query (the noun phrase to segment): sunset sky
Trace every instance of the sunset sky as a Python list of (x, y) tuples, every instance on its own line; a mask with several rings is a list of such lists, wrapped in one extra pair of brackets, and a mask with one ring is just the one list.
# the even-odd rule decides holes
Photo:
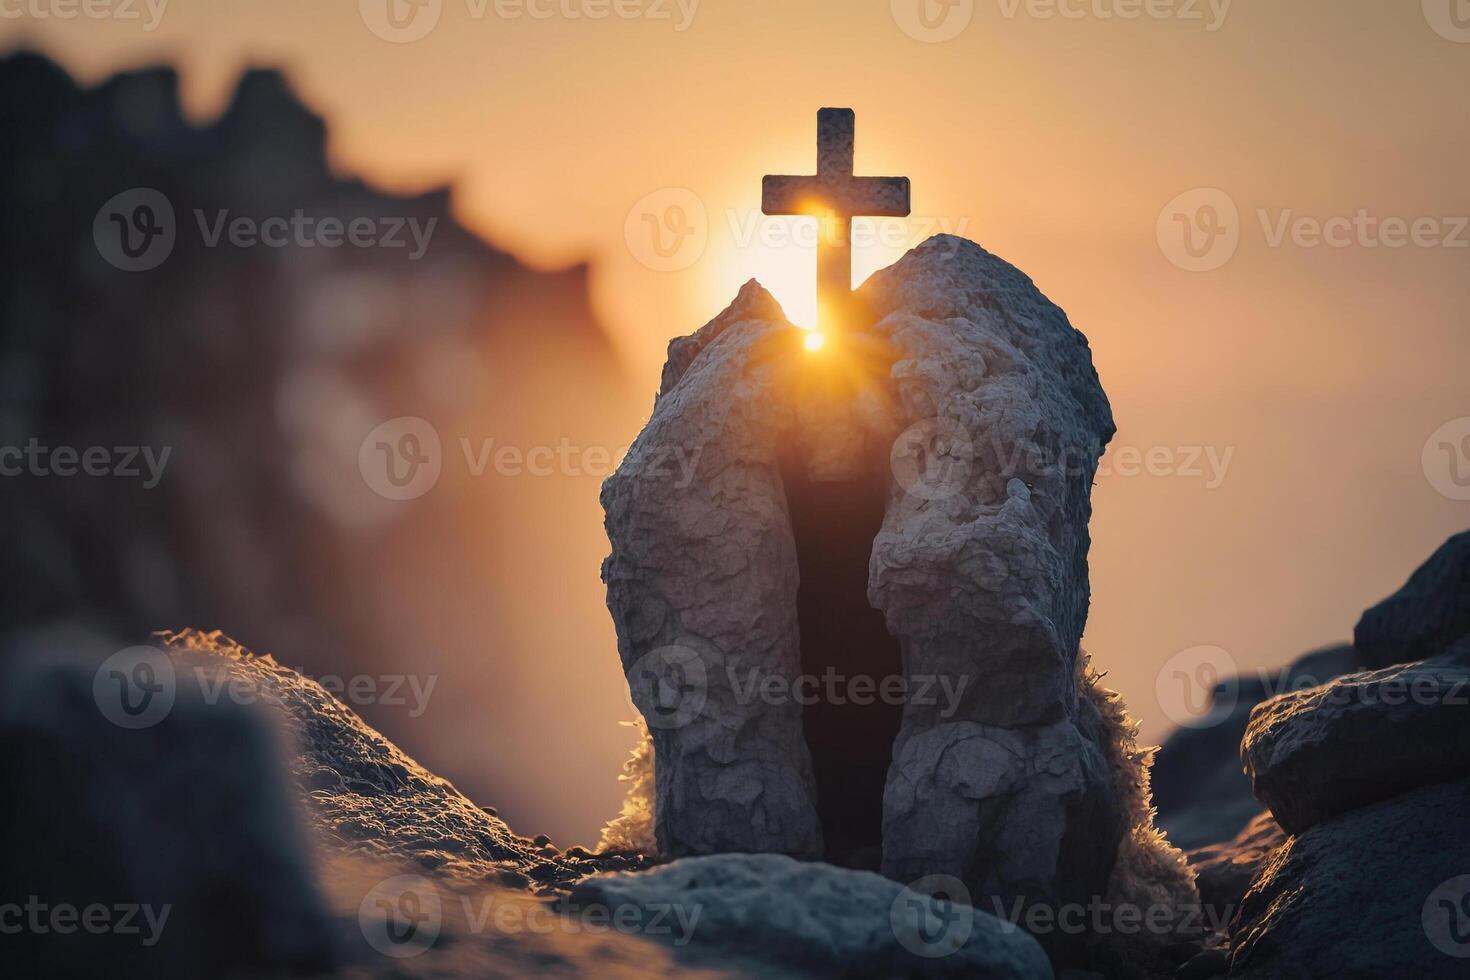
[[(1175, 654), (1200, 646), (1221, 647), (1242, 670), (1278, 665), (1314, 646), (1348, 639), (1360, 611), (1392, 591), (1449, 534), (1470, 526), (1470, 507), (1438, 442), (1470, 448), (1470, 421), (1427, 446), (1436, 430), (1470, 414), (1465, 371), (1470, 353), (1470, 10), (1456, 0), (1155, 0), (962, 0), (919, 17), (918, 0), (485, 0), (431, 0), (420, 16), (439, 18), (418, 41), (394, 43), (379, 0), (161, 1), (133, 3), (139, 19), (56, 19), (53, 0), (6, 3), (0, 45), (41, 49), (90, 83), (125, 68), (169, 61), (180, 68), (189, 112), (203, 119), (219, 111), (246, 65), (280, 66), (328, 124), (336, 167), (400, 192), (450, 184), (463, 221), (537, 267), (591, 261), (594, 298), (647, 412), (667, 341), (709, 320), (749, 277), (767, 284), (798, 323), (812, 320), (816, 255), (798, 220), (760, 217), (760, 176), (813, 170), (816, 108), (832, 104), (857, 110), (857, 173), (911, 176), (914, 217), (875, 225), (856, 251), (859, 280), (938, 230), (966, 236), (1024, 270), (1087, 336), (1120, 429), (1094, 494), (1091, 615), (1084, 644), (1155, 740), (1171, 728), (1155, 682)], [(617, 805), (616, 766), (629, 741), (613, 724), (631, 715), (596, 565), (606, 548), (592, 479), (570, 515), (580, 578), (516, 584), (544, 598), (508, 607), (521, 647), (497, 653), (535, 669), (541, 620), (559, 619), (557, 671), (583, 702), (556, 735), (596, 741), (600, 776), (561, 819), (560, 831), (588, 841)], [(660, 256), (647, 233), (681, 207), (693, 249)], [(1225, 234), (1214, 251), (1192, 257), (1180, 224), (1215, 214)], [(529, 681), (507, 694), (536, 701), (551, 682)]]

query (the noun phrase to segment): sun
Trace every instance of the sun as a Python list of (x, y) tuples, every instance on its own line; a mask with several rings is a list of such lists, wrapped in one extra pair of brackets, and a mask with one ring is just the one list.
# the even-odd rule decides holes
[(826, 340), (825, 335), (815, 330), (810, 330), (804, 338), (803, 343), (806, 350), (813, 352), (820, 351), (825, 346)]

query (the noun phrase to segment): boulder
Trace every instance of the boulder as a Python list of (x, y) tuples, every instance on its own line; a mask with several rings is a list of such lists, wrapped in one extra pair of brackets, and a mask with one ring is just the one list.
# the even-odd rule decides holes
[(1156, 755), (1150, 778), (1158, 823), (1175, 845), (1189, 850), (1231, 841), (1263, 810), (1262, 804), (1255, 797), (1240, 762), (1240, 744), (1254, 706), (1277, 694), (1314, 687), (1361, 668), (1353, 646), (1337, 645), (1305, 653), (1285, 669), (1266, 676), (1242, 676), (1223, 681), (1212, 694), (1212, 711), (1194, 727), (1183, 727), (1170, 734)]
[(1326, 686), (1279, 696), (1255, 707), (1241, 746), (1241, 758), (1257, 798), (1266, 804), (1286, 833), (1297, 834), (1330, 817), (1420, 786), (1470, 774), (1470, 667), (1431, 659), (1426, 662), (1342, 677)]
[(1285, 840), (1285, 834), (1270, 813), (1260, 812), (1232, 840), (1188, 851), (1188, 861), (1195, 874), (1201, 901), (1216, 919), (1229, 920), (1260, 868), (1264, 866), (1269, 857)]
[(318, 971), (338, 960), (330, 918), (315, 885), (313, 863), (295, 811), (294, 794), (282, 770), (274, 727), (262, 710), (227, 699), (212, 704), (200, 688), (175, 682), (166, 654), (151, 648), (118, 649), (101, 635), (72, 629), (18, 639), (0, 662), (0, 775), (6, 788), (6, 831), (0, 841), (0, 904), (22, 905), (31, 926), (5, 938), (7, 976), (69, 976), (106, 975), (173, 978)]
[(1355, 645), (1360, 652), (1365, 666), (1375, 669), (1437, 655), (1470, 633), (1470, 530), (1451, 537), (1415, 572), (1401, 589), (1364, 613), (1355, 629)]
[(841, 869), (822, 863), (803, 863), (782, 855), (729, 855), (684, 858), (646, 872), (602, 874), (575, 885), (568, 899), (571, 908), (605, 907), (615, 921), (621, 916), (647, 927), (646, 933), (685, 948), (692, 961), (723, 961), (726, 956), (753, 957), (820, 976), (1022, 978), (1041, 980), (1054, 976), (1047, 958), (1035, 939), (1014, 925), (945, 896), (918, 892), (870, 872)]
[[(876, 461), (884, 472), (886, 502), (868, 563), (867, 598), (901, 648), (906, 691), (953, 692), (953, 697), (907, 697), (889, 763), (881, 803), (883, 873), (905, 882), (938, 872), (962, 877), (977, 893), (1052, 905), (1102, 896), (1126, 825), (1102, 754), (1098, 713), (1079, 696), (1078, 643), (1087, 612), (1090, 492), (1096, 464), (1115, 427), (1084, 338), (1021, 272), (966, 240), (939, 235), (871, 279), (856, 296), (872, 327), (852, 331), (827, 357), (848, 357), (854, 383), (839, 398), (817, 388), (826, 362), (804, 360), (797, 337), (768, 295), (752, 282), (716, 321), (672, 344), (652, 417), (601, 494), (612, 551), (602, 569), (622, 663), (655, 745), (655, 838), (666, 857), (738, 850), (812, 856), (823, 852), (822, 826), (800, 704), (740, 696), (731, 667), (795, 683), (802, 663), (797, 564), (780, 447), (798, 445), (806, 478), (845, 479)], [(681, 484), (659, 461), (698, 452), (696, 477)]]
[(1458, 781), (1429, 786), (1339, 815), (1287, 840), (1268, 862), (1244, 898), (1232, 928), (1232, 978), (1251, 980), (1405, 977), (1464, 978), (1470, 949), (1470, 843), (1465, 831), (1465, 814), (1470, 808), (1470, 784)]

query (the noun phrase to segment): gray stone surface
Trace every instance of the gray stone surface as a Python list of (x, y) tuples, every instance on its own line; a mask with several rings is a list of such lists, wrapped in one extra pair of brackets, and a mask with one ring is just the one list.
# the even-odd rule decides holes
[(1170, 734), (1154, 758), (1151, 780), (1158, 824), (1175, 844), (1188, 850), (1228, 842), (1264, 810), (1242, 768), (1239, 747), (1254, 706), (1274, 695), (1322, 685), (1336, 677), (1362, 669), (1352, 646), (1338, 645), (1306, 653), (1283, 670), (1263, 678), (1259, 676), (1234, 677), (1222, 683), (1213, 694), (1215, 709), (1210, 714), (1213, 724), (1181, 728)]
[(1255, 707), (1241, 746), (1241, 759), (1257, 797), (1267, 805), (1285, 832), (1296, 834), (1327, 818), (1419, 786), (1470, 774), (1470, 667), (1431, 659), (1424, 662), (1343, 677), (1325, 686), (1276, 697)]
[[(693, 336), (673, 341), (653, 416), (601, 493), (612, 550), (601, 571), (630, 688), (653, 736), (655, 751), (655, 832), (661, 854), (673, 856), (731, 850), (817, 856), (822, 848), (809, 755), (802, 737), (800, 705), (791, 700), (776, 705), (740, 697), (726, 664), (792, 678), (800, 671), (795, 607), (797, 568), (777, 458), (778, 433), (792, 417), (779, 394), (775, 359), (759, 363), (762, 353), (792, 331), (769, 294), (751, 281), (727, 310)], [(695, 479), (683, 485), (660, 464), (676, 451), (697, 459)]]
[(895, 442), (898, 480), (873, 550), (868, 594), (902, 644), (906, 675), (968, 685), (956, 711), (948, 704), (907, 704), (884, 799), (884, 872), (905, 881), (935, 872), (963, 873), (982, 895), (1020, 896), (1042, 903), (1081, 901), (1102, 894), (1124, 826), (1096, 740), (1098, 727), (1078, 699), (1077, 655), (1089, 600), (1087, 559), (1091, 485), (1098, 459), (1115, 428), (1084, 338), (1020, 271), (968, 241), (940, 235), (873, 277), (858, 293), (877, 323), (873, 332), (892, 346), (898, 358), (892, 370), (901, 430), (935, 425), (939, 437), (918, 440), (926, 479), (903, 486), (905, 436)]
[(1470, 861), (1470, 837), (1465, 832), (1465, 814), (1470, 811), (1470, 784), (1454, 782), (1427, 787), (1343, 814), (1288, 840), (1269, 860), (1246, 895), (1232, 929), (1232, 978), (1251, 980), (1326, 980), (1396, 978), (1464, 978), (1470, 953), (1470, 897)]
[(692, 934), (676, 928), (662, 934), (672, 941), (693, 936), (685, 951), (697, 961), (703, 955), (741, 954), (808, 971), (811, 975), (856, 977), (935, 976), (1045, 980), (1053, 975), (1048, 959), (1036, 940), (1017, 927), (967, 905), (942, 903), (873, 873), (797, 861), (785, 856), (735, 854), (687, 858), (642, 873), (614, 873), (590, 877), (574, 887), (569, 899), (573, 906), (606, 906), (613, 915), (632, 915), (641, 923), (693, 921)]
[(1365, 666), (1376, 668), (1436, 656), (1458, 640), (1470, 634), (1470, 532), (1463, 532), (1450, 538), (1415, 572), (1401, 589), (1364, 613), (1355, 630), (1355, 644), (1361, 652)]
[[(625, 672), (655, 738), (655, 827), (661, 853), (674, 856), (722, 851), (821, 853), (809, 761), (796, 704), (741, 703), (723, 668), (732, 662), (791, 678), (800, 668), (795, 612), (796, 564), (776, 454), (781, 438), (826, 449), (806, 457), (815, 472), (841, 471), (833, 451), (887, 455), (894, 474), (882, 529), (873, 545), (868, 594), (901, 644), (909, 686), (947, 684), (962, 697), (906, 704), (884, 798), (883, 872), (904, 881), (939, 872), (963, 876), (979, 893), (1053, 904), (1102, 895), (1125, 826), (1097, 740), (1101, 726), (1078, 697), (1078, 642), (1088, 607), (1087, 560), (1090, 489), (1098, 458), (1115, 428), (1084, 338), (1021, 272), (967, 241), (939, 235), (874, 277), (855, 296), (875, 326), (842, 341), (881, 366), (845, 403), (796, 406), (788, 372), (801, 353), (773, 301), (750, 283), (730, 309), (692, 337), (673, 342), (653, 416), (602, 494), (612, 551), (603, 571)], [(696, 479), (686, 487), (655, 475), (660, 457), (700, 451)]]

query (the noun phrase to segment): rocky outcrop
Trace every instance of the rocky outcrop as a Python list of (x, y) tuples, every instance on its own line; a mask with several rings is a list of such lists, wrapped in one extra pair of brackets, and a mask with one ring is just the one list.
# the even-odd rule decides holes
[(670, 928), (652, 933), (684, 946), (695, 962), (712, 954), (759, 959), (822, 976), (867, 977), (957, 977), (1020, 980), (1047, 980), (1054, 974), (1037, 941), (1016, 926), (943, 895), (914, 890), (869, 872), (840, 869), (822, 863), (801, 863), (783, 855), (730, 855), (684, 858), (645, 873), (597, 875), (577, 884), (569, 895), (571, 906), (600, 906), (639, 923), (665, 922)]
[(1287, 833), (1297, 834), (1330, 817), (1419, 786), (1470, 775), (1470, 667), (1431, 661), (1340, 678), (1324, 687), (1283, 695), (1256, 706), (1241, 746), (1241, 759), (1255, 791)]
[(1230, 841), (1262, 811), (1262, 804), (1255, 797), (1240, 762), (1240, 744), (1255, 705), (1278, 694), (1309, 689), (1362, 668), (1352, 646), (1338, 645), (1306, 653), (1285, 669), (1265, 676), (1244, 676), (1227, 679), (1213, 692), (1214, 706), (1206, 717), (1211, 723), (1181, 728), (1169, 735), (1154, 758), (1151, 780), (1158, 823), (1175, 845), (1191, 850)]
[(1202, 903), (1228, 921), (1259, 870), (1287, 837), (1270, 813), (1263, 812), (1256, 815), (1232, 840), (1203, 847), (1188, 852), (1189, 865), (1196, 877), (1196, 883)]
[(1366, 667), (1379, 668), (1438, 655), (1457, 641), (1470, 634), (1470, 531), (1452, 537), (1425, 562), (1399, 591), (1364, 613), (1355, 630), (1355, 643)]
[[(732, 678), (745, 669), (792, 684), (801, 668), (795, 554), (782, 482), (781, 447), (796, 445), (813, 479), (836, 479), (873, 455), (891, 466), (887, 504), (869, 563), (868, 598), (901, 646), (906, 691), (949, 691), (953, 697), (907, 697), (883, 796), (882, 870), (900, 881), (940, 872), (962, 876), (982, 895), (1014, 896), (1041, 903), (1084, 902), (1103, 893), (1126, 824), (1098, 740), (1104, 736), (1096, 708), (1079, 695), (1078, 643), (1088, 604), (1087, 554), (1091, 477), (1114, 425), (1084, 339), (1022, 273), (971, 243), (941, 235), (874, 277), (857, 296), (874, 324), (831, 352), (863, 379), (841, 398), (811, 396), (824, 362), (803, 360), (793, 332), (761, 289), (749, 283), (731, 308), (691, 338), (674, 342), (652, 418), (602, 495), (612, 552), (603, 570), (625, 672), (655, 742), (655, 827), (661, 852), (673, 856), (732, 850), (816, 854), (822, 844), (800, 706), (743, 697)], [(658, 459), (700, 450), (697, 477), (685, 486), (659, 477)]]
[(1269, 860), (1244, 898), (1232, 929), (1232, 978), (1251, 980), (1403, 977), (1464, 978), (1470, 941), (1470, 839), (1465, 832), (1464, 815), (1470, 807), (1470, 783), (1449, 781), (1341, 814), (1289, 839)]
[(645, 866), (646, 860), (635, 854), (592, 855), (577, 848), (564, 854), (551, 845), (516, 835), (495, 813), (476, 806), (450, 783), (428, 771), (360, 719), (317, 682), (275, 662), (271, 656), (255, 654), (221, 634), (192, 631), (163, 635), (178, 689), (223, 692), (221, 697), (272, 706), (290, 751), (282, 759), (301, 796), (303, 813), (328, 844), (363, 856), (411, 862), (420, 868), (474, 880), (491, 880), (517, 887), (552, 888), (594, 872)]

